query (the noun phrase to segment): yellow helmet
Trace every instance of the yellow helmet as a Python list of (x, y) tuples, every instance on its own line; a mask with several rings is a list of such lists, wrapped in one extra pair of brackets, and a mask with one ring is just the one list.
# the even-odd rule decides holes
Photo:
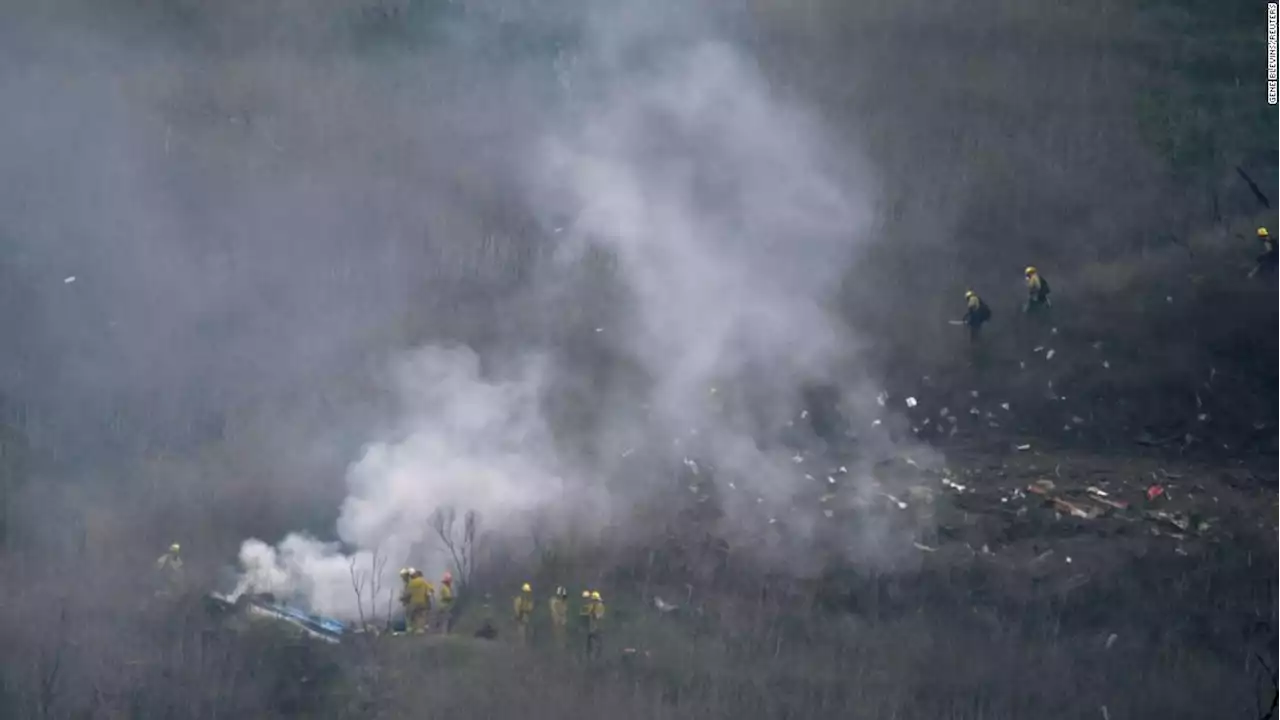
[(524, 583), (521, 588), (521, 591), (527, 593), (531, 592), (531, 585), (528, 583)]
[(1256, 232), (1259, 237), (1265, 237), (1269, 236), (1269, 232), (1266, 227), (1259, 227)]
[(592, 591), (590, 594), (590, 599), (594, 601), (598, 601), (602, 600), (601, 595), (598, 591)]
[(1030, 276), (1035, 274), (1038, 272), (1034, 266), (1028, 266), (1025, 270), (1025, 275)]
[(172, 543), (169, 548), (169, 552), (172, 554), (178, 554), (180, 551), (180, 545), (177, 543)]
[(975, 294), (972, 290), (969, 290), (965, 292), (965, 299), (967, 300), (972, 298), (976, 295)]

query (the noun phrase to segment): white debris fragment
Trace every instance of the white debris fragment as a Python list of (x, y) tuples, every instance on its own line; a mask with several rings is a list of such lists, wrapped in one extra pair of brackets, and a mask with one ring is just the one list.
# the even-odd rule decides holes
[(873, 421), (872, 426), (875, 427), (881, 425), (882, 421), (879, 419), (877, 419)]
[(1104, 360), (1102, 364), (1102, 365), (1105, 369), (1109, 369), (1110, 367), (1109, 361)]
[(1019, 364), (1020, 365), (1020, 369), (1024, 369), (1025, 371), (1026, 365), (1024, 361), (1020, 361)]
[(1073, 424), (1080, 425), (1084, 424), (1085, 420), (1078, 416), (1072, 416), (1071, 420)]
[(77, 276), (69, 276), (63, 279), (64, 284), (70, 284), (75, 282), (77, 278), (75, 277)]
[(904, 459), (907, 464), (917, 468), (921, 467), (917, 463), (914, 459), (908, 457)]
[(957, 428), (954, 424), (951, 428), (949, 434), (948, 432), (948, 437), (951, 437), (955, 435), (957, 431)]
[(1171, 296), (1166, 296), (1166, 302), (1169, 303), (1173, 303), (1173, 296), (1169, 295)]
[(847, 474), (848, 470), (845, 466), (841, 466), (836, 470), (840, 473), (843, 474)]
[(828, 518), (832, 518), (834, 514), (833, 510), (827, 509), (823, 511), (824, 516)]
[(603, 332), (603, 328), (599, 327), (595, 328), (595, 330), (596, 333), (601, 333)]
[(1019, 451), (1026, 451), (1031, 449), (1031, 444), (1022, 444), (1015, 447)]
[(918, 542), (913, 542), (913, 546), (918, 549), (925, 552), (937, 552), (936, 548), (929, 547)]
[(757, 503), (760, 504), (764, 503), (763, 502), (763, 498), (762, 497), (758, 497), (757, 499)]
[(1200, 413), (1197, 417), (1198, 420), (1202, 422), (1206, 421), (1209, 419), (1209, 415), (1205, 413)]
[(989, 422), (988, 425), (993, 428), (999, 428), (1000, 426), (998, 423), (994, 422)]
[(971, 390), (970, 393), (971, 397), (976, 399), (980, 396), (979, 391), (975, 390)]
[(947, 416), (947, 421), (953, 425), (955, 425), (958, 421), (956, 417), (954, 416)]
[(1058, 334), (1058, 330), (1056, 327), (1052, 327), (1054, 328), (1051, 328), (1051, 335), (1056, 335)]
[[(1115, 633), (1111, 633), (1106, 640), (1105, 645), (1106, 649), (1110, 649), (1115, 643), (1118, 639), (1118, 635)], [(1105, 713), (1105, 705), (1104, 707), (1104, 715)]]
[(979, 409), (975, 407), (971, 407), (968, 411), (970, 415), (975, 416), (979, 416), (981, 413)]
[(776, 518), (769, 518), (768, 523), (769, 524), (771, 525), (776, 523), (777, 522)]
[(803, 410), (800, 414), (800, 419), (807, 419), (807, 418), (809, 414), (808, 410)]
[(945, 407), (939, 411), (939, 417), (947, 417), (949, 413), (949, 409)]
[(1056, 352), (1055, 350), (1051, 349), (1046, 353), (1045, 359), (1047, 360), (1051, 360), (1054, 356)]
[(815, 480), (814, 476), (808, 473), (807, 472), (804, 476), (804, 477), (809, 480)]
[(1108, 493), (1095, 486), (1090, 486), (1085, 490), (1089, 493), (1101, 497), (1107, 497), (1110, 495)]
[(927, 418), (922, 422), (922, 426), (923, 426), (927, 427), (930, 423), (932, 419)]
[(728, 486), (731, 489), (737, 490), (735, 483), (729, 481)]
[(887, 395), (885, 392), (881, 391), (877, 396), (876, 400), (879, 405), (883, 407), (886, 403), (887, 399)]
[(796, 453), (791, 459), (794, 464), (799, 464), (803, 463), (804, 459), (802, 455)]
[(897, 505), (900, 510), (904, 510), (908, 508), (908, 504), (892, 495), (885, 493), (884, 496)]
[(1006, 402), (1005, 403), (1001, 403), (1000, 406), (1003, 410), (1008, 411), (1010, 410), (1010, 404)]
[(1037, 347), (1033, 348), (1033, 353), (1039, 353), (1043, 351), (1044, 350), (1044, 346), (1035, 346)]
[(716, 387), (711, 387), (709, 390), (709, 394), (716, 394), (718, 391)]
[(836, 482), (835, 478), (831, 476), (827, 476), (827, 482), (830, 484), (834, 485)]
[(634, 453), (634, 448), (629, 448), (621, 453), (621, 458), (625, 458), (629, 456)]
[(912, 397), (908, 397), (905, 401), (908, 407), (913, 408), (917, 406), (917, 402), (916, 398)]
[(1068, 563), (1068, 564), (1072, 563), (1072, 558), (1069, 556), (1068, 555), (1065, 559), (1066, 563)]
[(683, 461), (683, 464), (690, 469), (691, 472), (695, 475), (699, 475), (699, 468), (696, 462), (690, 458), (685, 457)]

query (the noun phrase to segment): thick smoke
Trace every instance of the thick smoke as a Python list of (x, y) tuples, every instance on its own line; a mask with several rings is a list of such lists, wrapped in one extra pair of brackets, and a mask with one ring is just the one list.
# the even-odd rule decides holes
[[(394, 387), (402, 405), (390, 430), (380, 429), (347, 473), (348, 490), (336, 528), (339, 544), (291, 535), (274, 549), (254, 539), (243, 544), (243, 586), (303, 595), (315, 609), (347, 617), (354, 613), (348, 566), (374, 567), (372, 552), (391, 558), (381, 582), (389, 589), (395, 568), (406, 562), (436, 573), (447, 566), (427, 520), (441, 506), (477, 511), (494, 534), (519, 535), (537, 515), (625, 527), (631, 503), (608, 503), (609, 479), (625, 473), (629, 483), (617, 492), (628, 497), (664, 491), (670, 465), (724, 484), (722, 532), (752, 537), (784, 518), (786, 535), (770, 529), (781, 559), (815, 538), (818, 509), (794, 506), (799, 496), (835, 479), (797, 469), (797, 446), (822, 447), (804, 422), (803, 389), (837, 386), (849, 427), (870, 429), (875, 388), (857, 369), (857, 346), (831, 304), (872, 224), (870, 171), (854, 150), (828, 138), (817, 119), (773, 88), (729, 40), (709, 34), (671, 41), (666, 22), (631, 25), (621, 14), (595, 13), (585, 42), (559, 64), (564, 93), (553, 100), (558, 123), (522, 143), (526, 205), (546, 223), (554, 258), (539, 269), (527, 298), (550, 312), (574, 304), (606, 303), (607, 326), (566, 330), (590, 333), (600, 356), (635, 367), (641, 380), (621, 392), (600, 388), (594, 422), (572, 430), (592, 435), (595, 453), (572, 453), (546, 408), (572, 366), (553, 367), (556, 347), (534, 359), (519, 358), (493, 373), (470, 348), (428, 346), (398, 361)], [(886, 438), (862, 434), (858, 459), (838, 471), (852, 501), (867, 492), (869, 465), (892, 449)], [(865, 558), (885, 553), (875, 540), (879, 525), (864, 525), (846, 540), (847, 555)], [(559, 286), (585, 272), (611, 291), (590, 293), (591, 283)], [(694, 12), (678, 12), (683, 27), (700, 26)]]

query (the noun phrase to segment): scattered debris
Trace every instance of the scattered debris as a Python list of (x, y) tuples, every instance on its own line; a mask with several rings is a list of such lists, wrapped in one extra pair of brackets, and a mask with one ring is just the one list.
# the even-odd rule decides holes
[(913, 408), (917, 406), (917, 402), (916, 398), (912, 397), (907, 397), (905, 402), (908, 407)]
[(64, 284), (70, 284), (75, 282), (77, 278), (75, 277), (77, 276), (69, 276), (63, 279)]
[(882, 407), (886, 405), (887, 398), (887, 394), (882, 391), (877, 395), (876, 399), (878, 404)]
[(1084, 424), (1085, 420), (1078, 416), (1072, 416), (1071, 420), (1073, 424), (1080, 425)]
[(1106, 369), (1110, 369), (1110, 365), (1108, 361), (1104, 360), (1101, 365)]
[[(1111, 633), (1107, 638), (1105, 644), (1105, 649), (1111, 649), (1112, 647), (1118, 639), (1118, 635), (1115, 633)], [(1104, 709), (1104, 715), (1105, 713), (1105, 707)]]
[(1051, 360), (1054, 356), (1056, 354), (1056, 350), (1050, 349), (1046, 354), (1045, 359), (1047, 360)]
[(1019, 451), (1027, 451), (1031, 449), (1031, 444), (1021, 444), (1016, 446), (1015, 445), (1015, 449)]
[(1158, 484), (1151, 484), (1146, 491), (1146, 496), (1149, 501), (1153, 501), (1165, 493), (1164, 487)]
[(913, 546), (918, 549), (925, 552), (936, 552), (937, 548), (930, 547), (921, 543), (917, 542), (913, 542)]
[(971, 397), (975, 398), (975, 399), (979, 397), (979, 391), (975, 390), (971, 390), (970, 393)]
[(654, 596), (654, 603), (657, 610), (661, 613), (669, 613), (678, 609), (677, 605), (670, 604), (666, 602), (659, 596)]
[(1055, 484), (1053, 481), (1046, 479), (1040, 479), (1042, 480), (1037, 480), (1028, 486), (1027, 491), (1037, 494), (1046, 495), (1055, 489)]
[(907, 503), (888, 493), (883, 493), (884, 498), (885, 497), (897, 505), (900, 510), (904, 510), (907, 509), (908, 505)]
[(1003, 410), (1008, 411), (1010, 410), (1010, 404), (1006, 402), (1005, 403), (1001, 403), (1000, 406)]
[(1082, 519), (1094, 519), (1103, 513), (1098, 508), (1075, 503), (1059, 498), (1053, 498), (1051, 501), (1057, 511)]

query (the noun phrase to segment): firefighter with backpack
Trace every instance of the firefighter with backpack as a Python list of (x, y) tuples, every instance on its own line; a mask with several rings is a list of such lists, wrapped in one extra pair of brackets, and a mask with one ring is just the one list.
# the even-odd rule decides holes
[(992, 314), (988, 305), (973, 291), (969, 290), (965, 292), (966, 311), (960, 322), (969, 328), (969, 336), (971, 343), (977, 343), (980, 338), (982, 325), (990, 320)]
[(1023, 312), (1032, 316), (1043, 317), (1051, 306), (1050, 293), (1050, 288), (1047, 282), (1038, 272), (1034, 266), (1028, 266), (1025, 270), (1025, 282), (1028, 294), (1027, 300), (1023, 307)]

